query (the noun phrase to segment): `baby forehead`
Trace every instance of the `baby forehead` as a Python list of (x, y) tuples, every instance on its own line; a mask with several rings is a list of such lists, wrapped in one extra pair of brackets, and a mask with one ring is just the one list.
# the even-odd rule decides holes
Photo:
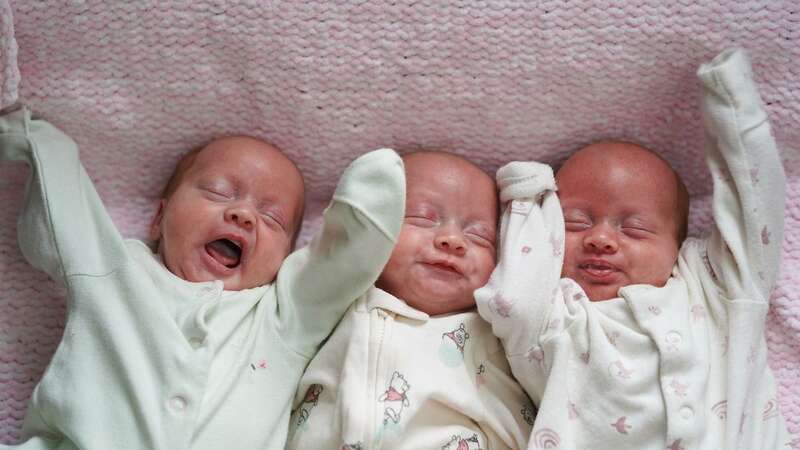
[(465, 185), (477, 183), (482, 187), (487, 187), (491, 189), (495, 189), (494, 179), (473, 162), (463, 157), (454, 154), (438, 151), (420, 151), (411, 153), (402, 156), (406, 173), (409, 183), (422, 184), (433, 184), (442, 179), (455, 178), (458, 183)]
[(496, 187), (493, 178), (472, 162), (455, 155), (439, 152), (418, 152), (403, 156), (406, 171), (407, 187), (407, 206), (414, 207), (426, 205), (449, 210), (453, 213), (463, 216), (481, 216), (488, 221), (497, 217), (498, 204)]
[(556, 179), (561, 179), (565, 182), (572, 182), (580, 180), (587, 176), (591, 178), (622, 177), (626, 175), (630, 178), (640, 177), (660, 180), (679, 181), (678, 175), (667, 161), (655, 152), (637, 144), (619, 141), (605, 141), (589, 145), (579, 150), (567, 159), (556, 174)]
[(285, 165), (294, 167), (294, 163), (281, 151), (276, 147), (269, 143), (258, 139), (247, 136), (230, 136), (216, 139), (201, 149), (197, 157), (198, 163), (202, 163), (208, 165), (215, 165), (223, 162), (240, 160), (249, 161), (261, 160), (269, 164)]

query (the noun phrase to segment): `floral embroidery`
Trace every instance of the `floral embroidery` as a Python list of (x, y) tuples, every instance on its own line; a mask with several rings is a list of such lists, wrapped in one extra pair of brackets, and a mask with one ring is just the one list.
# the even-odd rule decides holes
[(529, 362), (537, 361), (538, 364), (543, 371), (545, 367), (545, 362), (544, 360), (545, 356), (543, 350), (540, 346), (536, 346), (530, 349), (529, 349), (527, 353), (527, 357)]
[(688, 388), (688, 384), (683, 384), (679, 381), (677, 379), (673, 379), (669, 386), (673, 388), (673, 392), (675, 396), (681, 397), (685, 397), (687, 388)]
[(620, 336), (620, 334), (618, 331), (614, 331), (609, 334), (607, 334), (607, 337), (612, 346), (617, 347), (617, 341)]
[(610, 425), (615, 428), (618, 433), (627, 435), (629, 431), (632, 427), (626, 423), (627, 419), (627, 416), (622, 416), (615, 422)]
[(510, 318), (510, 312), (513, 306), (513, 302), (505, 298), (505, 297), (498, 293), (493, 296), (489, 301), (489, 307), (492, 312), (497, 315), (504, 318)]
[(261, 369), (265, 369), (268, 367), (266, 359), (261, 358), (263, 359), (261, 359), (255, 363), (251, 363), (250, 366), (253, 371), (255, 371)]
[(690, 308), (693, 322), (696, 323), (705, 318), (705, 309), (702, 305), (696, 304)]
[(685, 448), (681, 446), (681, 443), (682, 439), (678, 439), (674, 441), (673, 440), (672, 444), (667, 447), (668, 450), (685, 450)]
[(632, 375), (635, 371), (626, 367), (621, 360), (617, 360), (610, 364), (608, 370), (610, 375), (626, 380), (631, 378)]

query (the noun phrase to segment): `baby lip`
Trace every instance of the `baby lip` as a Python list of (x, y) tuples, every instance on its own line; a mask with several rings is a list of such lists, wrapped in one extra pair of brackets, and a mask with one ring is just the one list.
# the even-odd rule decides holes
[(581, 269), (591, 270), (614, 271), (620, 270), (613, 264), (607, 261), (599, 259), (589, 259), (581, 262), (578, 267)]
[(446, 270), (455, 273), (459, 275), (463, 275), (463, 272), (460, 267), (456, 264), (446, 260), (434, 260), (426, 262), (427, 265), (435, 267), (439, 269)]

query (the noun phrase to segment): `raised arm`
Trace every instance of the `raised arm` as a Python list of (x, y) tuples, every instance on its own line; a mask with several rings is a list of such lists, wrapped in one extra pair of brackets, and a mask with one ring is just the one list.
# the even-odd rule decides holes
[(32, 170), (26, 188), (24, 205), (18, 223), (18, 239), (22, 252), (30, 264), (46, 272), (55, 280), (64, 283), (66, 277), (75, 274), (99, 275), (114, 270), (121, 262), (124, 252), (122, 240), (80, 162), (77, 145), (65, 134), (45, 121), (32, 119), (29, 110), (22, 108), (3, 114), (0, 118), (0, 160), (26, 162)]
[(405, 203), (405, 180), (403, 162), (393, 150), (383, 149), (371, 152), (355, 160), (343, 174), (332, 200), (324, 215), (323, 228), (308, 246), (290, 255), (280, 269), (277, 280), (279, 319), (284, 340), (302, 354), (311, 357), (322, 341), (328, 336), (351, 302), (367, 291), (372, 286), (388, 260), (399, 233), (403, 218)]
[(708, 254), (712, 269), (730, 298), (747, 298), (767, 301), (777, 275), (782, 241), (785, 188), (785, 177), (776, 145), (752, 75), (751, 67), (743, 51), (734, 49), (725, 51), (709, 63), (700, 67), (698, 74), (704, 87), (703, 100), (707, 138), (707, 159), (714, 183), (713, 206), (714, 227), (709, 241)]
[(529, 351), (545, 330), (554, 307), (552, 301), (559, 282), (563, 262), (564, 234), (563, 214), (556, 194), (552, 170), (548, 165), (532, 162), (513, 162), (500, 169), (496, 175), (501, 201), (505, 206), (501, 221), (499, 253), (498, 263), (487, 285), (474, 293), (480, 315), (492, 325), (493, 331), (503, 342), (509, 357)]

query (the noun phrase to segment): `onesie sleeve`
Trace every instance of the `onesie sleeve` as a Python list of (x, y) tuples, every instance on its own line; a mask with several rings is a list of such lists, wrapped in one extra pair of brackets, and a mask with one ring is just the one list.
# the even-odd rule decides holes
[(525, 354), (543, 335), (554, 310), (554, 300), (558, 285), (563, 262), (564, 234), (563, 214), (556, 193), (552, 170), (548, 165), (532, 162), (511, 162), (497, 172), (497, 181), (504, 210), (501, 220), (500, 238), (498, 263), (486, 285), (474, 292), (479, 314), (492, 325), (493, 333), (502, 340), (509, 357)]
[(785, 188), (785, 177), (777, 148), (753, 78), (751, 67), (744, 52), (738, 48), (723, 52), (709, 63), (700, 67), (698, 75), (703, 85), (703, 103), (707, 145), (707, 160), (714, 184), (713, 203), (713, 215), (715, 223), (708, 241), (708, 256), (712, 271), (731, 299), (746, 298), (767, 301), (777, 276), (783, 231)]
[(405, 206), (405, 179), (402, 159), (391, 149), (382, 149), (365, 154), (353, 162), (343, 174), (330, 204), (324, 213), (323, 227), (308, 246), (290, 255), (283, 264), (277, 277), (278, 321), (284, 341), (301, 354), (311, 358), (321, 343), (330, 333), (351, 303), (373, 285), (388, 260), (401, 228)]
[(26, 186), (23, 208), (18, 221), (18, 240), (23, 254), (30, 264), (46, 272), (56, 281), (66, 284), (66, 278), (75, 274), (98, 275), (110, 272), (119, 265), (125, 252), (123, 242), (80, 162), (78, 148), (74, 141), (61, 131), (45, 121), (31, 118), (28, 108), (22, 108), (3, 114), (0, 118), (0, 161), (23, 161), (32, 169)]

